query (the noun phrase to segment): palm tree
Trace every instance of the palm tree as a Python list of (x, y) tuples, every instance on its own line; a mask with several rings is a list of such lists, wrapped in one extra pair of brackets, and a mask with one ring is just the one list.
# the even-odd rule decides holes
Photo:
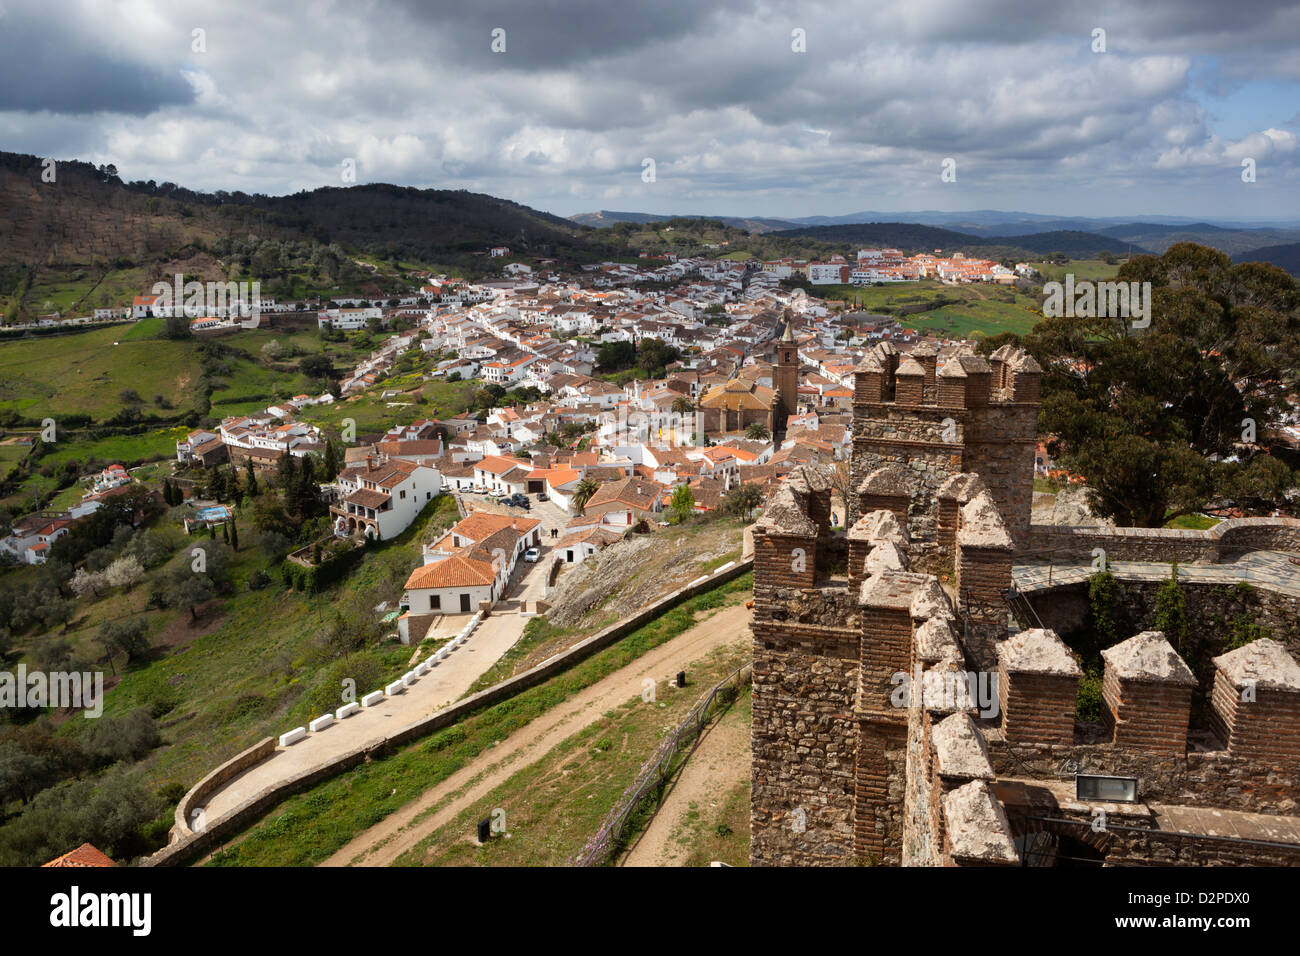
[(579, 515), (583, 514), (586, 504), (598, 489), (598, 485), (594, 478), (585, 477), (577, 483), (572, 499)]
[(767, 427), (759, 423), (752, 423), (746, 430), (745, 434), (747, 439), (763, 441), (769, 439), (771, 435)]
[(690, 414), (693, 410), (693, 405), (689, 398), (685, 396), (681, 396), (674, 401), (672, 405), (672, 411), (678, 414), (683, 415)]

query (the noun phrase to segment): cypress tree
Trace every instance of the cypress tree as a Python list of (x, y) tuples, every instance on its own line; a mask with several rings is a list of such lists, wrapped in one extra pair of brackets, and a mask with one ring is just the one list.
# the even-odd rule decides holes
[(229, 525), (230, 531), (230, 543), (234, 551), (238, 551), (239, 547), (237, 529), (237, 525), (233, 518), (232, 518)]
[(1175, 561), (1171, 566), (1170, 577), (1160, 586), (1156, 596), (1154, 623), (1155, 630), (1161, 630), (1177, 650), (1186, 657), (1188, 652), (1186, 642), (1190, 632), (1190, 625), (1185, 596), (1178, 577), (1178, 566)]
[(338, 474), (339, 468), (337, 448), (335, 443), (332, 439), (327, 439), (324, 455), (323, 470), (323, 478), (327, 481), (332, 481)]

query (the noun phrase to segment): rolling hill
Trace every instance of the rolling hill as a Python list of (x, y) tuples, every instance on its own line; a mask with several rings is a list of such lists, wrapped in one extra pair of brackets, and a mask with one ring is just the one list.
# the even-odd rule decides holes
[[(985, 249), (989, 255), (1013, 254), (1016, 250), (1043, 255), (1058, 251), (1074, 258), (1095, 257), (1100, 251), (1113, 250), (1117, 245), (1114, 239), (1094, 233), (1068, 230), (995, 237), (981, 236), (912, 223), (882, 222), (825, 226), (814, 226), (782, 231), (772, 234), (775, 238), (802, 237), (826, 242), (892, 246), (905, 250), (957, 250), (976, 254)], [(1135, 248), (1136, 252), (1146, 252), (1141, 248)]]
[[(332, 246), (329, 255), (334, 261), (359, 256), (480, 271), (486, 268), (485, 250), (501, 244), (522, 252), (590, 261), (606, 251), (586, 236), (591, 231), (562, 218), (506, 200), (460, 190), (419, 189), (378, 184), (323, 188), (281, 197), (220, 192), (203, 194), (170, 183), (124, 182), (112, 170), (77, 161), (57, 162), (53, 182), (44, 181), (42, 159), (28, 155), (0, 152), (0, 312), (9, 313), (80, 309), (121, 301), (175, 270), (206, 278), (281, 279), (280, 295), (301, 294), (306, 275), (296, 285), (281, 255), (271, 267), (253, 257), (230, 257), (232, 245), (272, 241), (299, 244), (294, 257), (307, 260), (312, 246)], [(320, 279), (325, 289), (340, 288), (337, 269)]]
[(1248, 252), (1234, 256), (1234, 262), (1256, 261), (1271, 263), (1280, 267), (1293, 275), (1300, 276), (1300, 242), (1296, 242), (1253, 249)]
[(801, 221), (776, 218), (756, 217), (709, 216), (676, 216), (656, 214), (600, 210), (596, 212), (579, 214), (569, 217), (572, 222), (595, 228), (600, 228), (623, 222), (637, 224), (643, 224), (668, 221), (674, 219), (702, 219), (721, 222), (726, 226), (744, 230), (756, 235), (779, 230), (797, 229)]

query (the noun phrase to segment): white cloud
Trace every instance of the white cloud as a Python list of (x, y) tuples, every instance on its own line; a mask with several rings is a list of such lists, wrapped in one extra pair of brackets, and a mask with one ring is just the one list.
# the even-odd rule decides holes
[[(109, 56), (135, 70), (115, 93), (114, 104), (138, 97), (141, 107), (70, 116), (64, 103), (11, 108), (0, 93), (0, 131), (10, 149), (115, 162), (126, 178), (168, 180), (199, 188), (281, 193), (336, 182), (343, 157), (358, 159), (358, 180), (478, 189), (566, 214), (602, 200), (654, 203), (653, 211), (786, 215), (945, 204), (1101, 214), (1146, 211), (1276, 214), (1282, 199), (1267, 190), (1297, 184), (1294, 102), (1256, 130), (1229, 140), (1217, 132), (1197, 98), (1208, 88), (1300, 79), (1300, 62), (1286, 29), (1300, 26), (1295, 4), (1242, 1), (1226, 13), (1219, 4), (1106, 4), (1086, 17), (1025, 0), (987, 0), (959, 5), (932, 0), (867, 7), (848, 0), (782, 5), (737, 0), (714, 12), (685, 1), (607, 4), (589, 0), (521, 9), (486, 0), (477, 6), (319, 3), (297, 12), (260, 4), (197, 4), (180, 12), (162, 0), (137, 0), (109, 6), (84, 0), (66, 23), (39, 17), (41, 3), (9, 3), (23, 12), (23, 29), (58, 31), (68, 70), (84, 55)], [(1273, 167), (1246, 207), (1188, 179), (1198, 169), (1208, 176), (1246, 155)], [(183, 77), (190, 102), (138, 88), (144, 68)], [(938, 192), (938, 160), (958, 157), (959, 181)], [(489, 26), (508, 27), (508, 53), (488, 50)], [(1091, 53), (1090, 30), (1105, 26), (1110, 53)], [(639, 181), (643, 156), (657, 158), (659, 182)], [(807, 30), (808, 53), (790, 51), (790, 29)], [(191, 29), (206, 30), (208, 53), (190, 52)], [(8, 62), (20, 71), (25, 45), (18, 42)]]

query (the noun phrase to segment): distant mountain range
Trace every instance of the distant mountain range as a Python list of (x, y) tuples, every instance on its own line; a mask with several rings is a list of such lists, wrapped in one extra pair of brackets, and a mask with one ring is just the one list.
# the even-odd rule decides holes
[(675, 218), (704, 218), (755, 233), (816, 239), (830, 242), (873, 243), (910, 248), (1016, 248), (1043, 253), (1058, 251), (1077, 257), (1107, 250), (1116, 254), (1161, 253), (1175, 243), (1189, 241), (1218, 248), (1238, 261), (1269, 261), (1296, 274), (1300, 257), (1300, 219), (1209, 221), (1191, 218), (1154, 215), (1131, 219), (1119, 217), (1066, 217), (1000, 210), (889, 212), (866, 211), (838, 216), (812, 216), (795, 219), (767, 217), (677, 216), (603, 210), (569, 217), (574, 222), (599, 228), (620, 222), (649, 223)]

